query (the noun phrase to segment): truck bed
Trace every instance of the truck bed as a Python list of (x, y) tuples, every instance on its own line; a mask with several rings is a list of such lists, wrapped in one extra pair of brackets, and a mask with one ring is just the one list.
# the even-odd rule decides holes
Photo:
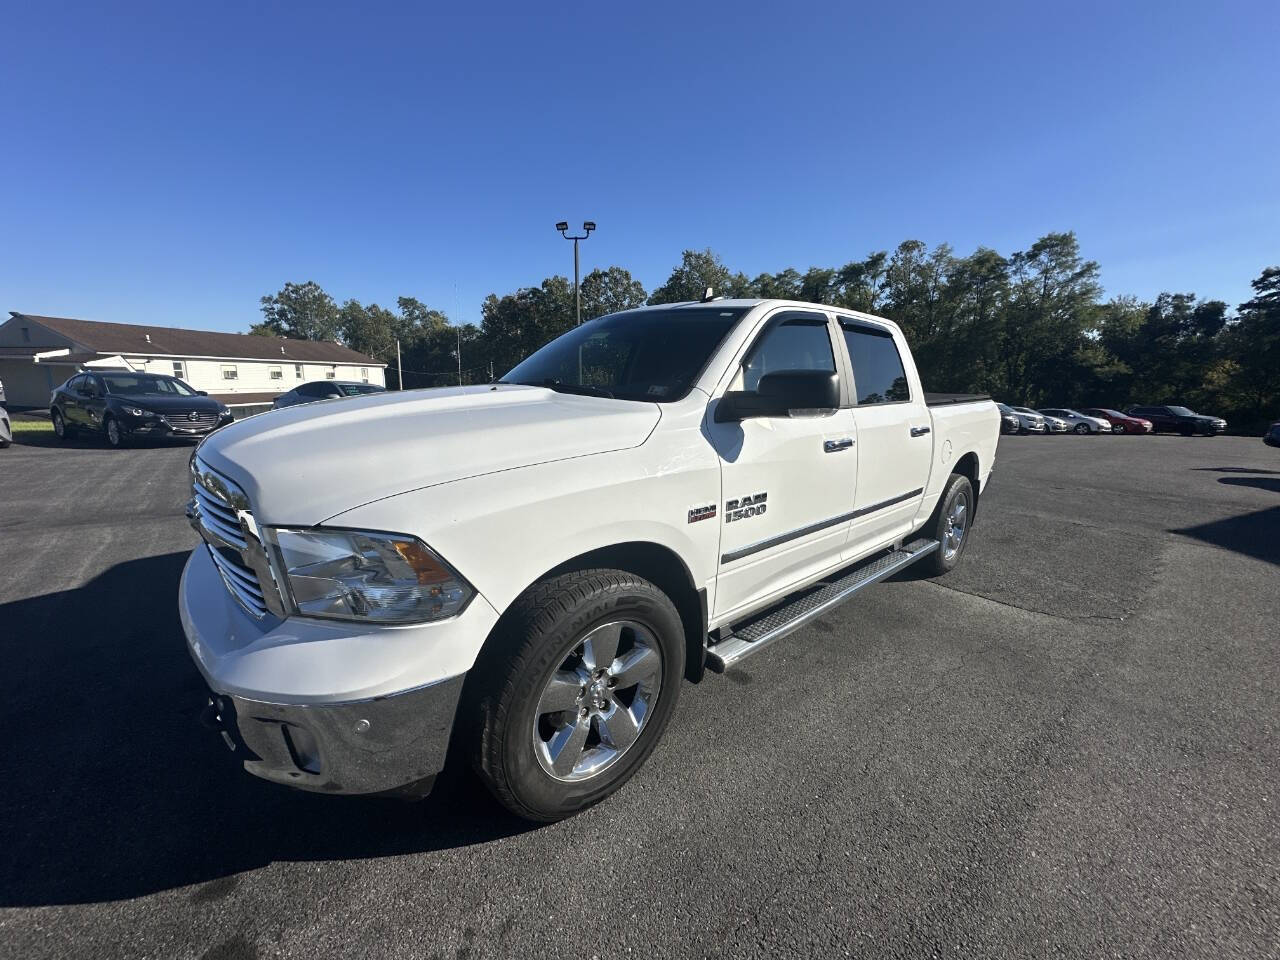
[(938, 393), (925, 391), (925, 397), (926, 403), (929, 407), (968, 403), (992, 400), (989, 394), (950, 393)]

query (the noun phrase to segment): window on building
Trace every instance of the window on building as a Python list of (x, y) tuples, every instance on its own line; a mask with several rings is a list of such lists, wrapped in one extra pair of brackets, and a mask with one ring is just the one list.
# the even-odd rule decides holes
[(238, 380), (238, 369), (236, 365), (221, 365), (222, 379), (227, 380)]
[(891, 334), (887, 331), (859, 324), (842, 323), (843, 332), (853, 366), (854, 382), (859, 406), (910, 401), (910, 392), (902, 361)]
[(336, 368), (330, 368), (326, 373), (326, 379), (336, 379)]
[(362, 381), (365, 383), (369, 383), (369, 377), (368, 368), (362, 367), (360, 372), (361, 372)]
[(283, 378), (282, 368), (279, 366), (271, 366), (269, 369), (269, 375), (271, 380), (282, 380)]
[(186, 370), (184, 361), (177, 360), (173, 362), (173, 376), (184, 381), (186, 378)]
[(303, 364), (294, 364), (295, 375), (295, 379), (299, 380), (303, 379)]

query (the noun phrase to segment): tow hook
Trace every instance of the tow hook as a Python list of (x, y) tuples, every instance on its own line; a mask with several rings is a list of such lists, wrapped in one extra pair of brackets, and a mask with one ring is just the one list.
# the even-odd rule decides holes
[(232, 735), (234, 712), (234, 707), (230, 699), (222, 696), (210, 696), (200, 716), (200, 720), (203, 725), (219, 733), (229, 749), (233, 752), (238, 750), (237, 738)]

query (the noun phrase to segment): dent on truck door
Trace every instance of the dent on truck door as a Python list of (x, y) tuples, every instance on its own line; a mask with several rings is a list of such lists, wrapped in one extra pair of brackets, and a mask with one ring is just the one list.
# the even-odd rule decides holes
[[(753, 418), (739, 422), (717, 423), (708, 415), (708, 434), (722, 462), (722, 502), (718, 504), (721, 529), (720, 561), (714, 613), (721, 616), (837, 563), (846, 534), (857, 470), (858, 454), (851, 411), (846, 408), (815, 415)], [(755, 341), (730, 384), (730, 389), (752, 391), (762, 374), (790, 370), (836, 371), (828, 319), (824, 315), (792, 312), (772, 319)]]
[(858, 476), (846, 555), (851, 555), (910, 532), (928, 480), (933, 448), (932, 420), (919, 385), (911, 383), (893, 334), (889, 329), (866, 323), (841, 320), (841, 328), (852, 367), (856, 403), (853, 412), (858, 434), (862, 467)]

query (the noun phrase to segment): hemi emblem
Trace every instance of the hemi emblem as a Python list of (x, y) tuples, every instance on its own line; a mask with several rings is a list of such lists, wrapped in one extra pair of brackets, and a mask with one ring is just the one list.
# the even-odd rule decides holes
[(688, 523), (692, 524), (698, 521), (713, 518), (717, 515), (717, 509), (716, 505), (702, 506), (704, 507), (693, 508), (688, 511)]

